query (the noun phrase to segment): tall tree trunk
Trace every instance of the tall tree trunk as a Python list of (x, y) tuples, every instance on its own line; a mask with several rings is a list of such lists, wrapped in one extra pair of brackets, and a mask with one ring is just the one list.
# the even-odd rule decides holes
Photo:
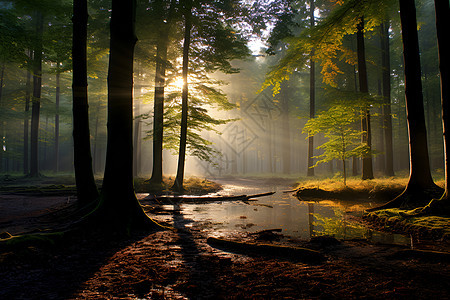
[[(352, 176), (357, 176), (358, 174), (358, 162), (359, 158), (357, 156), (353, 156), (352, 159)], [(353, 69), (354, 81), (354, 91), (357, 92), (358, 90), (357, 77), (356, 68), (354, 65)], [(359, 127), (357, 123), (355, 123), (354, 125), (355, 127), (355, 131)]]
[(416, 13), (414, 0), (400, 0), (400, 12), (402, 28), (403, 49), (404, 61), (405, 85), (405, 91), (407, 119), (409, 134), (410, 164), (410, 177), (408, 186), (412, 185), (419, 186), (423, 188), (434, 186), (430, 170), (426, 128), (425, 123), (421, 76), (421, 70), (419, 46), (417, 30)]
[(155, 76), (154, 116), (153, 127), (153, 159), (152, 174), (150, 182), (155, 185), (161, 185), (163, 177), (163, 133), (164, 111), (164, 105), (165, 85), (167, 61), (167, 55), (169, 39), (170, 28), (175, 7), (175, 1), (172, 0), (167, 13), (167, 18), (165, 18), (166, 13), (163, 3), (154, 4), (160, 9), (160, 14), (162, 18), (160, 24), (160, 30), (157, 43), (156, 65)]
[(280, 101), (282, 129), (281, 139), (282, 151), (282, 169), (284, 174), (291, 174), (291, 151), (290, 134), (289, 111), (289, 87), (287, 82), (283, 82), (282, 85), (280, 95), (281, 98)]
[(38, 150), (39, 144), (39, 129), (40, 107), (42, 80), (42, 53), (43, 19), (42, 12), (36, 12), (35, 39), (36, 39), (34, 52), (33, 65), (33, 88), (32, 107), (30, 143), (30, 177), (39, 177), (39, 172)]
[[(363, 34), (364, 26), (364, 20), (362, 17), (358, 25), (357, 36), (357, 45), (358, 67), (359, 84), (361, 93), (368, 93), (368, 84), (366, 62), (365, 56), (364, 33)], [(362, 142), (367, 144), (367, 145), (371, 151), (371, 135), (370, 116), (370, 112), (368, 107), (364, 107), (363, 110), (361, 122), (362, 138)], [(373, 155), (369, 154), (363, 157), (362, 176), (362, 180), (370, 179), (374, 179), (373, 172), (372, 156)]]
[(78, 202), (80, 206), (90, 204), (97, 200), (98, 196), (98, 192), (93, 173), (90, 143), (89, 122), (88, 92), (87, 73), (87, 47), (86, 43), (87, 35), (87, 23), (88, 19), (87, 0), (74, 0), (73, 29), (73, 46), (72, 50), (73, 64), (73, 83), (72, 87), (73, 93), (73, 131), (74, 153), (74, 163)]
[(133, 72), (134, 49), (137, 39), (135, 33), (136, 0), (125, 1), (119, 0), (112, 0), (112, 10), (110, 28), (110, 50), (108, 76), (108, 109), (107, 132), (107, 146), (106, 163), (100, 203), (96, 211), (107, 230), (127, 231), (137, 226), (153, 224), (144, 212), (137, 199), (134, 191), (133, 178)]
[(385, 176), (394, 176), (393, 155), (392, 121), (391, 110), (391, 96), (390, 67), (390, 56), (389, 33), (389, 22), (385, 22), (381, 24), (381, 32), (382, 40), (381, 38), (382, 58), (382, 88), (383, 101), (382, 112), (383, 122), (385, 153)]
[[(23, 173), (28, 175), (29, 171), (29, 115), (28, 115), (30, 107), (31, 91), (31, 73), (28, 66), (27, 71), (26, 91), (25, 94), (25, 106), (24, 110), (25, 114), (24, 119), (24, 125), (23, 144), (24, 142), (23, 151)], [(30, 59), (32, 59), (31, 50), (30, 52)]]
[(55, 115), (55, 121), (54, 142), (54, 172), (59, 172), (59, 117), (60, 95), (60, 64), (61, 63), (57, 62), (56, 84)]
[[(0, 119), (0, 172), (3, 171), (3, 155), (4, 149), (3, 151), (5, 137), (4, 136), (4, 121)], [(3, 62), (2, 65), (0, 73), (0, 109), (2, 112), (2, 102), (3, 88), (4, 82), (5, 62)]]
[[(314, 48), (310, 54), (310, 113), (310, 119), (315, 118), (315, 63), (313, 58), (314, 56)], [(308, 136), (308, 151), (307, 172), (307, 176), (315, 176), (313, 167), (314, 163), (313, 159), (314, 155), (314, 136), (310, 135), (312, 136)], [(314, 18), (315, 5), (314, 0), (310, 0), (310, 28), (312, 29), (315, 25), (315, 16)]]
[(400, 13), (402, 33), (405, 82), (405, 93), (407, 120), (409, 137), (410, 169), (409, 181), (403, 193), (391, 201), (381, 206), (369, 210), (369, 211), (393, 207), (408, 208), (412, 208), (426, 205), (433, 198), (442, 195), (442, 190), (434, 184), (431, 174), (429, 161), (423, 99), (421, 77), (421, 68), (416, 16), (415, 0), (400, 0)]
[(151, 182), (156, 185), (162, 185), (163, 169), (162, 163), (163, 159), (163, 128), (164, 106), (164, 99), (165, 77), (167, 54), (168, 38), (166, 32), (161, 31), (158, 39), (157, 46), (155, 81), (154, 111), (153, 132), (153, 161)]
[(181, 129), (180, 138), (179, 155), (178, 160), (177, 173), (172, 189), (179, 192), (183, 191), (183, 186), (186, 150), (187, 138), (188, 114), (188, 76), (189, 52), (191, 35), (191, 31), (192, 25), (191, 20), (192, 0), (186, 0), (184, 5), (185, 29), (184, 35), (183, 54), (183, 58), (182, 75), (183, 79), (182, 102)]
[(98, 143), (98, 134), (99, 120), (100, 108), (100, 104), (98, 104), (97, 107), (95, 116), (94, 135), (93, 155), (93, 171), (95, 175), (98, 171), (98, 154), (97, 154), (99, 146)]
[(449, 156), (450, 152), (450, 138), (448, 133), (450, 132), (450, 86), (450, 63), (449, 58), (450, 48), (448, 42), (448, 28), (450, 28), (450, 9), (448, 1), (436, 0), (435, 1), (436, 24), (439, 58), (440, 80), (441, 93), (442, 115), (443, 131), (444, 147), (445, 169), (445, 190), (444, 197), (448, 200), (449, 196), (450, 176), (450, 160)]
[[(378, 136), (376, 149), (380, 151), (376, 158), (376, 165), (378, 170), (384, 173), (385, 173), (385, 169), (386, 163), (384, 148), (385, 149), (384, 137), (383, 118), (381, 118), (380, 122), (377, 127)], [(377, 81), (378, 85), (377, 94), (378, 96), (382, 97), (382, 80), (380, 77)], [(379, 115), (383, 117), (383, 109), (381, 106), (378, 111)]]
[[(141, 156), (141, 116), (140, 118), (141, 110), (141, 100), (137, 99), (140, 92), (140, 85), (135, 84), (134, 93), (134, 125), (133, 152), (134, 150), (133, 159), (133, 176), (136, 177), (140, 174)], [(138, 69), (137, 75), (136, 73), (137, 78), (140, 78), (140, 73)]]

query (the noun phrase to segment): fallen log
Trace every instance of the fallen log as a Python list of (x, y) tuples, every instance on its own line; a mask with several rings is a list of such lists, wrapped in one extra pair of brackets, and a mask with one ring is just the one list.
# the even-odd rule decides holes
[(326, 261), (326, 257), (320, 252), (310, 249), (298, 247), (265, 244), (247, 243), (209, 237), (206, 242), (211, 246), (222, 250), (236, 253), (260, 255), (281, 258), (310, 263), (320, 263)]
[(280, 228), (277, 228), (273, 229), (268, 229), (255, 232), (251, 233), (248, 234), (250, 235), (254, 235), (263, 234), (277, 232), (282, 232), (282, 229)]
[(157, 196), (151, 195), (143, 199), (151, 200), (164, 201), (168, 201), (181, 202), (179, 201), (188, 202), (199, 202), (205, 201), (203, 202), (214, 201), (235, 201), (240, 200), (247, 201), (251, 201), (255, 198), (272, 195), (276, 192), (268, 192), (264, 193), (249, 195), (242, 195), (220, 196), (221, 195), (213, 196), (193, 196), (185, 195), (181, 196), (171, 195), (167, 195)]

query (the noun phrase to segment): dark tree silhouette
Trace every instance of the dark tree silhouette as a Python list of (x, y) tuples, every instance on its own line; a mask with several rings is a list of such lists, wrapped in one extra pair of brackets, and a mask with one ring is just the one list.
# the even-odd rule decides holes
[(98, 197), (98, 193), (93, 174), (91, 150), (90, 145), (89, 121), (88, 100), (87, 65), (87, 50), (86, 46), (88, 17), (87, 0), (74, 0), (73, 11), (73, 44), (72, 48), (73, 70), (73, 83), (72, 87), (73, 95), (73, 130), (74, 152), (74, 163), (78, 202), (82, 206), (94, 202)]
[(144, 212), (135, 195), (133, 181), (133, 127), (133, 68), (134, 50), (137, 39), (135, 33), (135, 16), (136, 0), (125, 1), (117, 0), (112, 0), (112, 7), (110, 27), (110, 50), (108, 74), (108, 109), (107, 132), (107, 146), (106, 163), (103, 184), (99, 203), (96, 209), (87, 216), (87, 224), (91, 224), (89, 220), (100, 226), (110, 233), (126, 233), (135, 228), (151, 227), (155, 224)]
[(187, 138), (188, 114), (188, 78), (189, 52), (191, 35), (192, 21), (191, 23), (192, 5), (192, 0), (185, 0), (184, 3), (184, 10), (183, 14), (185, 19), (185, 25), (183, 49), (182, 78), (183, 78), (182, 101), (181, 130), (178, 163), (177, 169), (177, 173), (172, 189), (179, 192), (183, 192), (183, 186), (185, 162)]
[(414, 0), (400, 0), (400, 13), (402, 34), (404, 63), (405, 85), (405, 95), (409, 138), (410, 160), (410, 172), (408, 184), (402, 194), (391, 201), (381, 206), (368, 210), (371, 211), (381, 209), (396, 207), (405, 208), (414, 208), (426, 205), (432, 198), (441, 195), (442, 189), (435, 185), (432, 178), (430, 169), (425, 121), (422, 89), (421, 76), (421, 69), (417, 28), (416, 12)]
[(170, 1), (170, 6), (167, 13), (164, 5), (164, 1), (159, 0), (154, 3), (156, 13), (159, 14), (160, 19), (158, 23), (160, 27), (157, 43), (155, 79), (154, 113), (153, 128), (153, 158), (152, 175), (150, 182), (155, 185), (161, 185), (163, 176), (163, 130), (165, 85), (167, 61), (167, 56), (169, 41), (169, 36), (170, 28), (172, 25), (172, 19), (175, 8), (175, 1)]
[[(364, 26), (364, 20), (362, 17), (357, 28), (357, 46), (358, 68), (358, 73), (360, 92), (363, 93), (368, 93), (368, 83), (366, 63), (365, 53), (364, 32), (363, 34)], [(362, 142), (366, 144), (371, 150), (371, 133), (370, 112), (368, 106), (363, 108), (361, 123), (362, 137)], [(373, 172), (372, 155), (369, 153), (363, 157), (362, 162), (362, 180), (370, 179), (374, 179)]]
[[(310, 54), (310, 103), (309, 101), (310, 109), (310, 119), (315, 117), (315, 63), (313, 59), (314, 55), (314, 50), (312, 50)], [(307, 176), (315, 176), (314, 167), (314, 159), (313, 161), (314, 153), (314, 136), (308, 136), (308, 147)], [(312, 29), (315, 25), (315, 20), (314, 15), (315, 5), (314, 0), (310, 0), (310, 28)]]
[(424, 207), (417, 210), (417, 214), (425, 214), (429, 213), (434, 214), (448, 214), (450, 210), (449, 192), (450, 178), (449, 174), (450, 162), (449, 154), (450, 150), (450, 144), (448, 135), (450, 123), (449, 119), (450, 107), (449, 90), (450, 78), (449, 70), (450, 72), (449, 59), (448, 54), (450, 50), (447, 39), (447, 34), (450, 23), (450, 6), (448, 1), (435, 0), (435, 6), (436, 24), (438, 48), (439, 59), (440, 79), (441, 94), (442, 116), (443, 130), (444, 152), (445, 182), (445, 187), (444, 192), (441, 198), (432, 200), (429, 204)]
[(448, 28), (450, 28), (450, 6), (448, 1), (435, 0), (436, 23), (438, 47), (439, 58), (440, 78), (442, 113), (443, 128), (445, 169), (445, 189), (444, 198), (448, 199), (449, 195), (450, 175), (449, 176), (450, 160), (449, 156), (450, 150), (450, 143), (449, 139), (450, 123), (449, 117), (450, 109), (450, 67), (449, 54), (450, 48), (448, 42)]
[(43, 17), (41, 12), (37, 11), (35, 14), (35, 39), (33, 62), (33, 84), (32, 107), (30, 142), (30, 177), (39, 177), (38, 154), (39, 139), (38, 141), (39, 131), (40, 107), (42, 80), (42, 50), (43, 46), (42, 42), (43, 30)]
[(382, 92), (383, 98), (383, 103), (382, 112), (383, 124), (385, 152), (385, 162), (384, 171), (386, 176), (394, 176), (393, 161), (393, 150), (392, 127), (391, 104), (391, 99), (390, 66), (390, 56), (389, 33), (389, 22), (388, 21), (381, 23), (381, 29), (382, 71), (382, 84), (383, 88)]

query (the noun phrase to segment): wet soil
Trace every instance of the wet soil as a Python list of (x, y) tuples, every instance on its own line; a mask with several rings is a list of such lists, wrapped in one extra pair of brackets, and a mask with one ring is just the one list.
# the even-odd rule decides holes
[[(145, 206), (150, 216), (178, 229), (173, 231), (140, 232), (126, 238), (109, 239), (99, 236), (93, 239), (80, 237), (47, 248), (33, 247), (0, 253), (0, 299), (222, 299), (271, 298), (311, 299), (354, 298), (399, 299), (405, 298), (428, 299), (433, 297), (441, 299), (450, 298), (450, 269), (447, 261), (441, 257), (403, 255), (409, 249), (399, 246), (369, 244), (366, 240), (339, 241), (329, 238), (301, 241), (276, 233), (252, 234), (230, 232), (220, 237), (236, 241), (302, 247), (318, 250), (326, 256), (327, 260), (321, 263), (308, 263), (275, 255), (263, 256), (254, 253), (238, 254), (213, 248), (207, 242), (208, 237), (217, 235), (207, 222), (193, 222), (179, 210), (146, 201)], [(11, 234), (51, 227), (49, 213), (68, 207), (73, 199), (62, 197), (5, 196), (0, 194), (1, 211), (0, 220), (0, 232), (8, 229)]]

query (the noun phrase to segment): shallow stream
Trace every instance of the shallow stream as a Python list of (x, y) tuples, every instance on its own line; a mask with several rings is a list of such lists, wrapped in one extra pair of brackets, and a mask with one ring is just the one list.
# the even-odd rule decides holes
[[(249, 180), (242, 179), (230, 181), (219, 181), (225, 186), (218, 195), (249, 195), (274, 191), (274, 195), (257, 198), (253, 201), (226, 201), (207, 203), (184, 203), (176, 207), (167, 204), (163, 207), (169, 210), (176, 209), (180, 211), (186, 220), (191, 220), (205, 224), (214, 231), (216, 236), (226, 236), (233, 232), (250, 233), (270, 229), (281, 229), (281, 233), (285, 236), (307, 240), (314, 236), (323, 235), (330, 235), (342, 240), (353, 239), (366, 239), (373, 243), (410, 245), (410, 237), (397, 234), (382, 233), (372, 230), (357, 222), (351, 220), (353, 216), (361, 216), (364, 210), (375, 205), (366, 199), (349, 199), (349, 201), (327, 200), (312, 202), (299, 201), (292, 193), (286, 193), (291, 187), (286, 183), (277, 184), (262, 180)], [(189, 222), (184, 226), (189, 227)]]

